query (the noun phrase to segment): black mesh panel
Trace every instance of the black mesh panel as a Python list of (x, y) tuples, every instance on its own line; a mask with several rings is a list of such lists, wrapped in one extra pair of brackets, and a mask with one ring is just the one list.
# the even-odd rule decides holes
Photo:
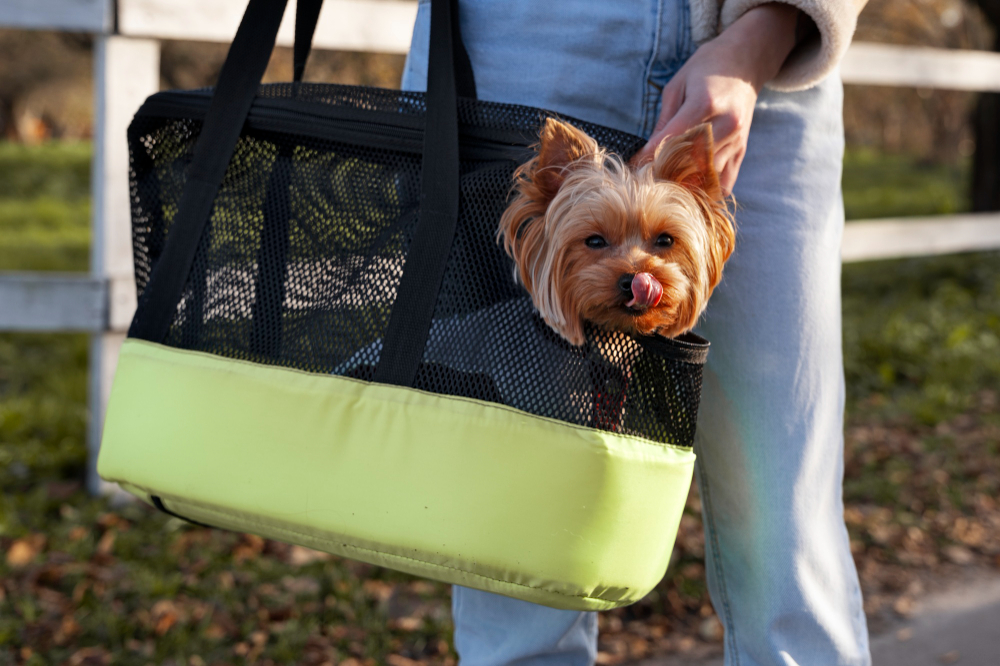
[[(350, 86), (277, 84), (262, 86), (219, 192), (165, 342), (169, 346), (320, 373), (372, 379), (418, 217), (424, 103), (422, 94)], [(525, 291), (513, 281), (513, 265), (496, 242), (496, 230), (518, 165), (529, 158), (544, 112), (527, 107), (463, 100), (458, 111), (462, 134), (460, 218), (415, 387), (426, 391), (493, 402), (566, 422), (682, 446), (692, 445), (706, 348), (700, 341), (638, 340), (619, 333), (589, 330), (583, 347), (570, 346), (542, 322)], [(136, 279), (140, 298), (136, 321), (144, 316), (143, 294), (176, 212), (191, 154), (211, 94), (208, 90), (157, 94), (146, 103), (129, 130)], [(572, 120), (610, 150), (629, 156), (643, 143), (639, 137)]]

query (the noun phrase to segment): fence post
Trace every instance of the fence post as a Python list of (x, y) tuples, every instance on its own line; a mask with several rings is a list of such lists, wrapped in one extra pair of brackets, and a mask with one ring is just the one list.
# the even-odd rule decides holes
[(87, 432), (88, 454), (87, 487), (92, 494), (115, 492), (117, 486), (101, 480), (95, 471), (107, 401), (120, 347), (135, 306), (130, 220), (129, 165), (126, 130), (134, 114), (145, 98), (159, 89), (159, 41), (149, 39), (136, 39), (113, 35), (97, 35), (95, 41), (94, 67), (95, 115), (94, 148), (92, 167), (92, 229), (91, 274), (108, 284), (107, 331), (91, 336), (90, 346), (88, 392), (89, 422)]

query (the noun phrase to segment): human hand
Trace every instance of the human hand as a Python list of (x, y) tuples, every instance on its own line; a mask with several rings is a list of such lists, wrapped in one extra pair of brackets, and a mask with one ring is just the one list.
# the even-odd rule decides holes
[(749, 10), (714, 39), (702, 45), (697, 50), (663, 89), (661, 112), (649, 141), (631, 160), (638, 165), (653, 158), (655, 150), (665, 137), (678, 135), (699, 124), (707, 122), (712, 125), (715, 153), (714, 163), (723, 190), (728, 194), (734, 186), (746, 149), (756, 99), (762, 86), (776, 75), (795, 44), (798, 10), (790, 4), (768, 3)]

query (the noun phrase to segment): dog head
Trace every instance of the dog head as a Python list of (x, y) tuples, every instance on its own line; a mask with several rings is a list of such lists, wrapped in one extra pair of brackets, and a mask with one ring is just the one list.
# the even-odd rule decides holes
[(502, 217), (498, 237), (516, 264), (516, 276), (528, 290), (538, 311), (549, 326), (575, 346), (584, 343), (583, 323), (588, 320), (604, 328), (634, 334), (673, 337), (694, 327), (722, 274), (723, 266), (734, 249), (735, 231), (713, 164), (713, 140), (710, 125), (703, 124), (660, 144), (652, 161), (635, 169), (602, 148), (587, 134), (568, 124), (549, 118), (542, 129), (536, 156), (515, 172), (515, 196)]

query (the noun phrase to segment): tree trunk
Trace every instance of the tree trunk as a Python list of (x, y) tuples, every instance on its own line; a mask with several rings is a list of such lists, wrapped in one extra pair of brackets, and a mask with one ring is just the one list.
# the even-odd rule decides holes
[(18, 139), (18, 134), (14, 114), (14, 100), (12, 96), (0, 95), (0, 136), (4, 139), (12, 141)]
[(974, 211), (1000, 211), (1000, 93), (981, 93), (974, 112), (975, 153), (973, 158), (972, 179), (972, 207)]
[[(973, 126), (975, 141), (975, 151), (973, 161), (972, 188), (972, 207), (974, 211), (1000, 211), (1000, 93), (980, 93), (980, 94), (973, 117)], [(994, 52), (1000, 52), (1000, 0), (975, 0), (977, 4), (986, 16), (996, 34), (993, 46)]]

